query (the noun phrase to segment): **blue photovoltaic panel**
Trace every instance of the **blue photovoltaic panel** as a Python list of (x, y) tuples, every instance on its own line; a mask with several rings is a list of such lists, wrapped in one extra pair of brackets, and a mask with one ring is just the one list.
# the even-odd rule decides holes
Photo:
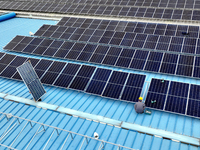
[(192, 56), (180, 55), (179, 62), (179, 64), (185, 65), (189, 65), (193, 66), (194, 58), (194, 56)]
[(192, 76), (192, 72), (193, 66), (179, 65), (178, 65), (176, 73), (176, 75), (190, 76)]
[[(198, 56), (191, 56), (176, 54), (172, 54), (165, 52), (155, 52), (144, 50), (136, 50), (132, 47), (129, 49), (116, 47), (112, 45), (97, 45), (89, 43), (76, 42), (66, 41), (64, 42), (57, 39), (51, 40), (43, 39), (42, 41), (38, 38), (32, 38), (31, 37), (32, 41), (30, 41), (29, 37), (22, 37), (23, 40), (19, 40), (18, 42), (25, 42), (23, 43), (17, 43), (17, 45), (21, 44), (23, 45), (28, 41), (26, 48), (22, 51), (26, 52), (44, 55), (47, 56), (84, 61), (123, 67), (149, 71), (154, 72), (159, 72), (169, 74), (173, 74), (177, 75), (195, 77), (200, 78), (199, 73), (200, 69), (192, 66), (194, 65), (199, 67), (198, 60)], [(192, 45), (189, 44), (190, 39), (188, 38), (185, 46), (180, 45), (184, 38), (182, 37), (173, 37), (169, 38), (164, 36), (160, 36), (154, 35), (148, 35), (139, 33), (134, 35), (136, 36), (137, 44), (139, 40), (143, 40), (147, 38), (147, 42), (151, 43), (156, 41), (157, 37), (159, 39), (158, 41), (162, 44), (170, 43), (171, 38), (172, 45), (177, 46), (177, 44), (182, 47), (188, 47), (190, 50)], [(106, 36), (110, 35), (111, 32), (105, 32), (101, 30), (97, 30)], [(82, 33), (88, 33), (90, 29), (85, 29), (79, 28), (74, 31), (79, 31), (86, 30), (87, 32)], [(120, 35), (124, 33), (112, 31), (113, 35)], [(157, 32), (165, 29), (160, 29), (160, 25), (156, 26)], [(10, 43), (16, 43), (14, 38)], [(132, 34), (125, 34), (125, 36), (129, 36)], [(34, 45), (35, 43), (39, 43), (38, 45)], [(98, 34), (95, 36), (99, 36)], [(159, 45), (159, 43), (156, 44)]]
[(145, 70), (149, 71), (158, 72), (160, 67), (160, 64), (162, 63), (155, 61), (147, 61), (145, 66)]
[(85, 52), (81, 52), (77, 59), (78, 60), (84, 61), (88, 61), (90, 58), (92, 54), (92, 53)]
[(165, 53), (164, 57), (163, 58), (163, 62), (170, 63), (175, 63), (176, 65), (178, 58), (178, 54), (171, 54)]
[(64, 74), (75, 75), (79, 69), (81, 65), (77, 64), (68, 63), (67, 65), (62, 72)]
[(46, 60), (43, 59), (41, 60), (40, 61), (36, 66), (35, 69), (44, 70), (46, 71), (52, 63), (54, 61)]
[(123, 85), (125, 83), (128, 73), (122, 72), (114, 71), (111, 76), (109, 82), (115, 84), (119, 84)]
[(105, 55), (100, 54), (96, 54), (94, 53), (90, 59), (89, 62), (100, 63), (101, 63)]
[(27, 62), (17, 68), (17, 70), (19, 73), (21, 77), (30, 91), (35, 101), (36, 101), (41, 98), (41, 96), (45, 94), (46, 93), (39, 79), (32, 66), (30, 62)]
[(111, 73), (111, 70), (106, 69), (98, 68), (95, 73), (92, 79), (94, 80), (107, 81)]
[(129, 58), (119, 57), (117, 61), (116, 66), (124, 67), (128, 67), (131, 61), (131, 58)]
[(83, 65), (82, 66), (77, 75), (78, 76), (80, 76), (90, 78), (92, 75), (96, 67)]
[(196, 57), (195, 60), (195, 67), (200, 67), (200, 57)]
[(60, 73), (66, 64), (67, 63), (62, 62), (58, 62), (54, 61), (50, 68), (49, 67), (48, 71)]
[(1, 73), (7, 66), (6, 64), (0, 64), (0, 75)]
[(178, 113), (185, 114), (187, 99), (187, 98), (178, 97), (172, 96), (168, 96), (166, 102), (165, 110), (174, 112)]
[(110, 56), (109, 55), (105, 56), (105, 57), (102, 63), (102, 64), (113, 65), (116, 63), (118, 57), (114, 56)]
[(79, 57), (80, 52), (78, 51), (71, 50), (65, 57), (65, 58), (70, 59), (77, 59), (78, 55)]
[(0, 61), (1, 64), (8, 64), (17, 56), (13, 55), (7, 54), (3, 56)]
[(106, 84), (106, 82), (108, 79), (111, 73), (111, 70), (98, 68), (95, 73), (86, 91), (87, 92), (95, 94), (97, 94), (101, 95), (102, 92)]
[(52, 85), (50, 84), (54, 84), (53, 83), (59, 74), (60, 73), (51, 72), (47, 71), (43, 76), (41, 80), (42, 83)]
[(133, 74), (131, 73), (128, 78), (127, 83), (126, 81), (126, 86), (131, 86), (135, 87), (142, 88), (144, 83), (145, 79), (146, 76), (137, 74)]
[(154, 79), (154, 77), (151, 81), (150, 87), (149, 88), (149, 92), (151, 92), (163, 94), (167, 94), (168, 87), (169, 83), (169, 81), (161, 79)]
[(96, 94), (101, 95), (102, 92), (106, 84), (106, 83), (107, 82), (103, 81), (92, 80), (89, 85), (86, 91), (86, 92)]
[(54, 85), (67, 88), (72, 80), (74, 76), (65, 74), (61, 74), (58, 78), (54, 84)]
[(0, 60), (1, 58), (5, 53), (1, 53), (0, 51)]
[(191, 84), (189, 96), (190, 99), (193, 99), (200, 100), (200, 91), (199, 93), (200, 89), (200, 85), (195, 85)]
[(150, 52), (148, 58), (148, 60), (154, 61), (158, 61), (158, 62), (162, 60), (163, 54), (164, 53), (154, 52)]
[(164, 94), (160, 94), (156, 93), (148, 92), (145, 102), (145, 105), (148, 107), (159, 109), (163, 110), (166, 97), (166, 95)]
[[(79, 90), (94, 94), (101, 95), (107, 97), (129, 101), (134, 102), (137, 100), (141, 93), (144, 82), (146, 76), (118, 71), (113, 71), (109, 69), (98, 68), (91, 66), (60, 62), (41, 59), (37, 59), (22, 57), (12, 57), (13, 55), (6, 54), (6, 56), (3, 56), (0, 60), (3, 63), (0, 63), (0, 76), (21, 80), (20, 76), (15, 67), (19, 65), (24, 62), (22, 61), (30, 60), (35, 68), (35, 72), (36, 72), (35, 76), (30, 75), (31, 79), (27, 78), (30, 76), (25, 76), (24, 79), (28, 85), (27, 86), (30, 90), (34, 90), (34, 86), (38, 88), (36, 84), (40, 81), (34, 81), (40, 79), (43, 84), (53, 85), (66, 88), (70, 88)], [(37, 100), (38, 95), (42, 92), (36, 90), (32, 92), (35, 100)], [(24, 73), (27, 71), (30, 73), (29, 69), (23, 68), (22, 73)], [(32, 82), (31, 78), (36, 79)], [(31, 66), (31, 62), (26, 62), (29, 63)]]
[(176, 64), (166, 63), (162, 63), (161, 65), (160, 72), (170, 74), (175, 74), (176, 67), (177, 65)]
[(131, 63), (130, 68), (139, 69), (143, 70), (145, 64), (145, 60), (137, 59), (133, 59)]
[(171, 81), (169, 91), (169, 93), (167, 94), (181, 97), (183, 97), (187, 98), (188, 94), (189, 86), (190, 85), (185, 83), (175, 82)]
[(90, 79), (89, 78), (81, 77), (77, 77), (79, 76), (75, 77), (73, 81), (70, 86), (70, 88), (80, 90), (84, 90), (88, 83)]
[(199, 100), (195, 100), (189, 99), (188, 103), (187, 114), (188, 115), (196, 117), (200, 117), (200, 101)]
[(16, 57), (15, 58), (10, 64), (12, 66), (13, 66), (17, 67), (21, 65), (25, 62), (27, 58), (18, 56)]
[(195, 77), (200, 78), (200, 67), (194, 67), (193, 77)]
[(13, 76), (16, 71), (16, 67), (9, 66), (7, 67), (6, 68), (0, 75), (1, 76), (5, 77), (10, 78)]
[(118, 85), (110, 83), (108, 83), (103, 93), (103, 96), (109, 97), (113, 98), (118, 99), (121, 93), (123, 86), (122, 85)]
[(142, 89), (141, 88), (137, 88), (126, 86), (123, 92), (121, 99), (124, 100), (135, 102), (138, 102), (138, 97), (139, 99)]
[[(191, 84), (172, 81), (166, 81), (165, 79), (164, 83), (167, 83), (166, 86), (160, 86), (160, 79), (152, 79), (150, 86), (145, 102), (146, 106), (149, 107), (164, 110), (182, 114), (196, 117), (200, 117), (200, 96), (199, 92), (200, 88), (200, 85), (195, 85)], [(168, 92), (166, 93), (159, 89), (160, 88), (166, 89), (167, 85), (170, 85), (169, 88)], [(189, 97), (188, 95), (189, 92)]]

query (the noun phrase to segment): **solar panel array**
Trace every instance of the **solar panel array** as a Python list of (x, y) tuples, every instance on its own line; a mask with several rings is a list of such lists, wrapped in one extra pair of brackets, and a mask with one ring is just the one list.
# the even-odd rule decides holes
[[(103, 44), (122, 46), (147, 49), (162, 51), (178, 52), (183, 53), (200, 54), (200, 50), (199, 27), (197, 26), (190, 26), (159, 24), (133, 22), (101, 20), (91, 19), (64, 18), (56, 25), (44, 25), (34, 34), (37, 36), (67, 40), (73, 40), (85, 42), (91, 42)], [(186, 37), (184, 34), (185, 32), (189, 34)], [(70, 20), (68, 21), (62, 21), (64, 20)]]
[(200, 117), (200, 96), (199, 92), (200, 88), (200, 85), (189, 84), (185, 83), (178, 82), (165, 80), (163, 79), (155, 79), (153, 78), (150, 84), (150, 85), (145, 102), (146, 106), (149, 107), (156, 109), (173, 112), (196, 117)]
[(51, 85), (61, 87), (74, 89), (84, 91), (90, 93), (112, 98), (117, 99), (134, 102), (137, 101), (139, 96), (140, 96), (145, 79), (146, 76), (137, 74), (115, 71), (109, 69), (105, 69), (99, 68), (92, 66), (82, 65), (69, 63), (54, 61), (42, 59), (35, 59), (17, 56), (8, 54), (4, 54), (0, 60), (0, 76), (8, 78), (22, 80), (16, 69), (19, 66), (25, 62), (30, 60), (38, 76), (43, 84)]
[(164, 73), (178, 75), (191, 77), (200, 78), (200, 56), (190, 56), (178, 54), (172, 54), (168, 53), (151, 51), (132, 49), (116, 47), (104, 45), (89, 44), (85, 43), (55, 40), (30, 37), (22, 36), (16, 36), (5, 48), (5, 49), (19, 52), (28, 53), (58, 58), (75, 60), (80, 61), (84, 61), (94, 63), (114, 66), (135, 69), (143, 70), (147, 71)]
[(35, 101), (38, 101), (46, 92), (43, 87), (37, 75), (32, 66), (30, 61), (28, 61), (21, 65), (22, 66), (17, 67), (17, 70), (23, 80), (33, 97)]
[(107, 0), (13, 0), (16, 1), (33, 2), (42, 2), (59, 3), (76, 3), (98, 5), (112, 5), (129, 6), (133, 6), (142, 7), (140, 6), (147, 7), (153, 7), (170, 8), (178, 8), (199, 9), (200, 7), (200, 3), (196, 0), (150, 0), (125, 0), (127, 1), (119, 0), (115, 0), (111, 1)]
[[(178, 25), (173, 24), (155, 23), (138, 22), (130, 21), (107, 20), (96, 19), (84, 18), (64, 17), (57, 23), (57, 25), (62, 26), (77, 28), (77, 27), (85, 29), (93, 29), (100, 30), (105, 31), (103, 30), (110, 31), (114, 31), (129, 32), (140, 33), (151, 34), (169, 36), (178, 36), (183, 37), (183, 36), (182, 32), (186, 32), (190, 33), (186, 36), (188, 37), (195, 38), (199, 38), (199, 26)], [(65, 32), (65, 29), (61, 30)], [(59, 31), (58, 28), (57, 31)], [(63, 28), (65, 27), (60, 27)]]
[[(0, 1), (0, 9), (7, 10), (17, 10), (37, 12), (60, 13), (69, 14), (92, 15), (98, 15), (124, 17), (130, 17), (145, 18), (164, 19), (169, 20), (167, 19), (182, 20), (192, 20), (199, 21), (200, 19), (200, 10), (198, 10), (200, 6), (198, 2), (194, 3), (194, 1), (192, 1), (188, 0), (188, 3), (183, 2), (179, 2), (171, 4), (166, 2), (160, 3), (156, 1), (157, 2), (151, 3), (146, 3), (147, 6), (143, 6), (142, 7), (143, 3), (142, 1), (134, 4), (126, 5), (121, 5), (120, 1), (116, 2), (110, 1), (106, 1), (109, 3), (105, 5), (103, 1), (103, 3), (98, 5), (96, 4), (91, 4), (91, 1), (88, 1), (88, 3), (84, 4), (78, 2), (74, 3), (64, 3), (66, 4), (61, 3), (39, 2), (16, 1), (12, 1), (6, 0), (8, 1)], [(157, 6), (146, 7), (152, 4)], [(164, 8), (166, 7), (177, 7), (175, 8)], [(101, 3), (101, 1), (98, 2)]]

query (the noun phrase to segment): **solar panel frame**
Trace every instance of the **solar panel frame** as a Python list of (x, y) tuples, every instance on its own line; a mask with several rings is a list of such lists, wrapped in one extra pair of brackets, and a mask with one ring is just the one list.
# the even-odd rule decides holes
[(32, 95), (35, 101), (38, 101), (46, 92), (40, 81), (38, 76), (32, 66), (30, 61), (28, 61), (15, 69), (17, 69), (17, 70), (24, 82), (27, 87)]

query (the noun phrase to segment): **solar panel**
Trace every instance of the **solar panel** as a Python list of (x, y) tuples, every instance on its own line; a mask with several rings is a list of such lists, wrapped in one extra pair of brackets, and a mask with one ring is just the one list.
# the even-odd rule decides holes
[(186, 108), (187, 98), (178, 97), (172, 96), (168, 96), (166, 101), (167, 101), (166, 103), (165, 110), (174, 112), (182, 114), (185, 114)]
[[(134, 102), (137, 100), (141, 93), (144, 82), (146, 76), (118, 71), (113, 71), (109, 69), (98, 68), (91, 66), (68, 63), (41, 59), (37, 59), (22, 57), (12, 57), (15, 55), (5, 54), (0, 61), (3, 59), (2, 63), (0, 63), (0, 76), (15, 79), (21, 80), (20, 74), (16, 71), (16, 67), (24, 61), (31, 60), (21, 65), (18, 69), (23, 76), (22, 77), (30, 91), (33, 89), (32, 94), (35, 100), (38, 100), (42, 94), (42, 87), (36, 85), (40, 83), (39, 79), (41, 79), (41, 82), (48, 85), (52, 85), (61, 87), (65, 88), (69, 88), (79, 90), (86, 92), (111, 98)], [(30, 61), (32, 61), (32, 64), (35, 70), (30, 70), (30, 65)], [(9, 63), (4, 60), (9, 58)], [(26, 74), (27, 70), (29, 72)], [(11, 58), (14, 60), (10, 60)], [(39, 91), (36, 89), (40, 89)], [(13, 61), (18, 60), (20, 61)]]
[[(193, 77), (198, 78), (200, 77), (198, 73), (200, 68), (193, 66), (197, 64), (198, 58), (197, 56), (192, 56), (166, 53), (162, 52), (155, 52), (144, 50), (139, 50), (131, 48), (121, 48), (113, 46), (103, 45), (96, 45), (88, 43), (71, 42), (67, 41), (65, 42), (61, 42), (58, 40), (53, 40), (51, 45), (45, 47), (39, 46), (33, 50), (28, 49), (30, 53), (36, 54), (40, 54), (48, 56), (61, 58), (68, 59), (83, 61), (109, 65), (114, 66), (137, 69), (142, 70), (154, 72), (158, 72), (177, 75)], [(31, 43), (34, 41), (39, 38), (33, 38)], [(141, 35), (137, 38), (144, 38)], [(1, 61), (5, 60), (3, 57)], [(8, 63), (10, 61), (5, 59)], [(32, 46), (31, 44), (26, 47)], [(60, 43), (61, 45), (56, 45)], [(40, 41), (41, 44), (41, 40)]]
[(123, 88), (123, 86), (122, 85), (118, 85), (110, 83), (108, 83), (103, 93), (103, 96), (112, 98), (119, 99), (119, 97)]
[(158, 109), (163, 110), (165, 101), (166, 99), (166, 94), (160, 94), (156, 93), (148, 92), (145, 102), (145, 105), (148, 107), (154, 108)]
[(167, 3), (160, 0), (155, 2), (153, 0), (152, 2), (146, 1), (142, 2), (128, 1), (117, 1), (109, 2), (101, 0), (102, 1), (93, 1), (92, 4), (90, 0), (78, 2), (80, 1), (76, 2), (69, 0), (65, 3), (61, 2), (56, 2), (51, 1), (51, 4), (48, 4), (44, 1), (40, 2), (40, 6), (36, 3), (25, 1), (20, 3), (20, 7), (17, 1), (7, 2), (3, 5), (0, 6), (0, 9), (13, 10), (18, 10), (18, 11), (22, 10), (38, 12), (58, 13), (71, 14), (71, 13), (85, 15), (85, 14), (90, 15), (106, 15), (126, 17), (136, 17), (155, 18), (170, 19), (181, 20), (199, 20), (199, 10), (200, 6), (193, 1), (189, 1), (182, 3), (178, 3), (178, 1), (175, 1)]
[(16, 67), (8, 66), (2, 71), (2, 73), (0, 75), (1, 76), (5, 77), (10, 78), (13, 76), (16, 71)]
[(164, 111), (168, 111), (185, 115), (188, 115), (196, 117), (200, 117), (200, 95), (198, 91), (200, 88), (200, 86), (186, 83), (171, 81), (160, 79), (154, 79), (154, 77), (151, 81), (150, 85), (145, 102), (146, 106), (149, 107), (162, 110)]
[(17, 66), (17, 71), (18, 71), (21, 77), (28, 88), (33, 97), (35, 101), (38, 101), (46, 92), (43, 87), (39, 79), (32, 66), (30, 62), (29, 61), (27, 62), (22, 65), (18, 67)]
[[(114, 45), (131, 46), (137, 48), (143, 48), (161, 50), (166, 50), (177, 52), (198, 54), (198, 51), (195, 51), (197, 44), (196, 46), (198, 36), (193, 36), (195, 32), (199, 33), (199, 27), (196, 27), (192, 30), (190, 30), (191, 33), (188, 38), (178, 32), (184, 30), (175, 30), (178, 25), (162, 24), (156, 24), (153, 26), (147, 25), (139, 26), (139, 24), (145, 24), (140, 22), (134, 23), (138, 25), (131, 26), (127, 26), (127, 28), (131, 28), (133, 29), (138, 28), (146, 31), (152, 29), (156, 31), (148, 34), (143, 33), (143, 31), (139, 32), (132, 33), (125, 30), (119, 32), (118, 28), (113, 29), (113, 31), (108, 31), (110, 26), (113, 25), (108, 23), (110, 22), (106, 22), (106, 24), (102, 24), (107, 28), (97, 30), (97, 25), (94, 31), (94, 30), (89, 29), (90, 26), (95, 25), (95, 21), (105, 22), (105, 20), (100, 20), (94, 19), (88, 23), (87, 20), (89, 19), (84, 19), (86, 20), (81, 27), (70, 27), (78, 23), (76, 18), (70, 18), (75, 20), (75, 22), (68, 22), (68, 20), (64, 23), (66, 27), (57, 25), (53, 26), (49, 26), (45, 25), (36, 32), (36, 36), (46, 36), (47, 38), (60, 39), (76, 40), (84, 42), (91, 42), (109, 44)], [(21, 43), (24, 40), (18, 40), (18, 43), (14, 38), (4, 49), (19, 51), (24, 51), (24, 52), (28, 51), (26, 46), (29, 41)], [(49, 45), (50, 39), (46, 39), (38, 45), (42, 46)], [(37, 34), (39, 31), (44, 32), (55, 32), (51, 35), (44, 35), (46, 34), (39, 35)], [(38, 54), (43, 54), (45, 51), (39, 52), (41, 47), (33, 53)], [(170, 35), (167, 33), (171, 31), (176, 32), (175, 35)], [(65, 30), (51, 30), (55, 28), (65, 28)], [(123, 21), (118, 21), (118, 24), (123, 23)], [(181, 29), (181, 25), (179, 25), (177, 29)], [(124, 22), (127, 24), (135, 22)], [(185, 26), (189, 28), (192, 28), (192, 26)], [(54, 37), (55, 34), (61, 36)], [(62, 41), (59, 41), (61, 46)], [(14, 50), (12, 44), (14, 44)], [(102, 25), (100, 23), (99, 27)], [(93, 34), (91, 32), (95, 31)], [(9, 46), (11, 43), (11, 47)], [(32, 44), (32, 42), (29, 43)]]
[(167, 94), (168, 89), (169, 81), (167, 81), (163, 79), (162, 80), (156, 79), (153, 78), (150, 85), (149, 90), (149, 92), (159, 93), (163, 94)]

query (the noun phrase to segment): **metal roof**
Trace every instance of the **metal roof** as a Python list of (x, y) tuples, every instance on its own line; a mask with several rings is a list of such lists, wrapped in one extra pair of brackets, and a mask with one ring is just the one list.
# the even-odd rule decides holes
[[(135, 113), (133, 103), (124, 102), (85, 93), (74, 90), (48, 86), (43, 86), (48, 93), (42, 98), (43, 102), (79, 111), (129, 123), (135, 124), (155, 129), (160, 129), (164, 131), (168, 131), (182, 135), (186, 135), (191, 137), (200, 138), (200, 119), (155, 110), (153, 110), (151, 115), (139, 114)], [(191, 149), (191, 150), (195, 149), (200, 150), (200, 147), (198, 147), (159, 137), (138, 132), (130, 129), (128, 130), (102, 122), (98, 122), (64, 114), (57, 111), (47, 110), (30, 105), (26, 105), (23, 103), (18, 103), (0, 98), (0, 112), (10, 113), (13, 115), (50, 125), (93, 137), (93, 133), (96, 132), (100, 135), (100, 139), (136, 149), (150, 149), (154, 150), (159, 149)], [(34, 32), (43, 24), (56, 24), (56, 21), (41, 20), (35, 19), (15, 18), (0, 23), (0, 51), (5, 52), (3, 48), (11, 39), (17, 35), (28, 35), (29, 31)], [(47, 132), (41, 133), (39, 134), (31, 141), (34, 134), (26, 134), (29, 133), (34, 133), (39, 128), (35, 126), (34, 128), (26, 129), (26, 132), (11, 145), (17, 149), (25, 149), (29, 142), (31, 142), (28, 149), (43, 149), (49, 138), (51, 136), (52, 130), (48, 129)], [(25, 98), (32, 99), (31, 96), (23, 82), (2, 78), (0, 78), (0, 92)], [(104, 68), (109, 68), (115, 70), (120, 70), (147, 75), (146, 81), (150, 81), (153, 78), (164, 78), (164, 79), (177, 81), (196, 84), (200, 84), (198, 80), (180, 77), (171, 76), (160, 74), (142, 72), (125, 69), (115, 68), (104, 66), (98, 66)], [(66, 135), (57, 136), (54, 134), (45, 149), (56, 149), (61, 148), (65, 140)], [(9, 145), (12, 143), (14, 137), (20, 132), (23, 126), (19, 125), (16, 129), (11, 131), (4, 139), (0, 141), (0, 144)], [(79, 149), (82, 143), (83, 138), (77, 136), (74, 140), (68, 140), (62, 149)], [(100, 142), (93, 141), (91, 140), (87, 146), (85, 142), (82, 149), (95, 149), (99, 147)], [(0, 126), (0, 135), (3, 135), (4, 130), (10, 123), (4, 118), (2, 118)], [(45, 57), (33, 56), (13, 52), (12, 54), (23, 56), (39, 58), (43, 58)], [(113, 149), (112, 145), (107, 144), (104, 149)], [(73, 63), (83, 63), (70, 61)]]

